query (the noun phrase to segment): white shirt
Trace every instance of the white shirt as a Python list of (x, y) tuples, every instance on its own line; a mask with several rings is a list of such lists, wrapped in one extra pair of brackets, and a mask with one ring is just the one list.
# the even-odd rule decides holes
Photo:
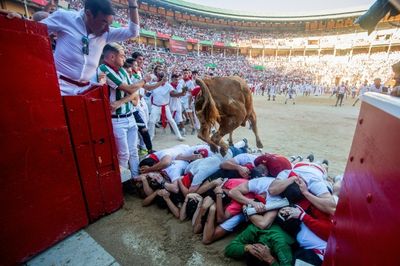
[(268, 202), (268, 199), (279, 199), (282, 197), (278, 196), (271, 196), (268, 191), (269, 187), (271, 184), (275, 179), (276, 178), (268, 177), (261, 177), (259, 178), (251, 179), (248, 183), (249, 192), (252, 192), (256, 194), (262, 195), (262, 194), (266, 195), (266, 199)]
[(182, 145), (177, 145), (173, 147), (166, 149), (161, 150), (154, 153), (154, 156), (155, 154), (160, 161), (164, 156), (169, 155), (171, 156), (174, 161), (177, 155), (185, 153), (186, 150), (190, 148), (190, 146), (185, 144), (180, 144)]
[(322, 172), (317, 168), (313, 166), (306, 166), (308, 165), (297, 167), (296, 168), (296, 164), (292, 170), (285, 170), (279, 173), (277, 177), (277, 179), (283, 180), (287, 179), (291, 171), (292, 171), (297, 175), (302, 177), (300, 178), (303, 178), (307, 185), (309, 191), (313, 194), (317, 196), (319, 196), (325, 193), (329, 193), (329, 191), (326, 184), (324, 180), (326, 177), (326, 172)]
[(178, 84), (177, 89), (178, 91), (182, 92), (183, 87), (187, 87), (188, 89), (185, 95), (185, 96), (182, 97), (182, 100), (187, 102), (188, 104), (189, 99), (191, 96), (191, 91), (195, 86), (194, 82), (191, 80), (186, 81), (186, 82), (182, 79), (181, 79)]
[(239, 165), (243, 166), (249, 163), (251, 163), (254, 167), (254, 163), (255, 159), (259, 156), (253, 154), (243, 153), (234, 157), (233, 160)]
[[(112, 28), (107, 32), (100, 36), (96, 36), (92, 34), (88, 34), (84, 21), (84, 11), (67, 11), (59, 9), (41, 22), (46, 24), (50, 33), (57, 33), (57, 43), (54, 57), (57, 73), (73, 80), (81, 82), (86, 82), (91, 80), (95, 80), (96, 75), (96, 71), (104, 46), (108, 43), (121, 41), (138, 36), (139, 32), (139, 26), (129, 21), (129, 27), (116, 29)], [(84, 54), (82, 50), (83, 46), (82, 38), (89, 38), (89, 55)], [(63, 90), (63, 82), (60, 82), (62, 95), (75, 95), (74, 90)], [(80, 88), (72, 84), (70, 85), (78, 89)]]
[(377, 89), (375, 85), (374, 85), (375, 84), (371, 85), (370, 90), (372, 92), (382, 93), (383, 87), (383, 85), (380, 85)]
[[(171, 95), (169, 104), (170, 106), (170, 110), (173, 111), (178, 111), (180, 110), (181, 102), (181, 97), (172, 97)], [(182, 87), (181, 89), (178, 85), (176, 89), (174, 87), (172, 91), (174, 91), (176, 93), (181, 93), (182, 91)]]
[(157, 106), (168, 105), (170, 101), (170, 92), (175, 89), (168, 83), (165, 83), (165, 84), (157, 88), (152, 91), (151, 100), (151, 104)]
[(209, 157), (215, 154), (211, 151), (211, 150), (209, 145), (205, 144), (198, 144), (200, 145), (191, 146), (187, 149), (181, 155), (185, 156), (189, 156), (194, 154), (194, 152), (199, 150), (202, 149), (206, 149), (208, 152), (208, 157)]

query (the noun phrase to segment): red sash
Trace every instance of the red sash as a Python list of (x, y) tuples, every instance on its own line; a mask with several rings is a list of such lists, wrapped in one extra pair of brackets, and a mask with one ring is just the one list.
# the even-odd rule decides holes
[(162, 106), (156, 105), (153, 101), (153, 97), (151, 97), (151, 104), (156, 106), (161, 107), (161, 117), (162, 127), (165, 129), (167, 125), (166, 108), (166, 106), (169, 104), (161, 105)]

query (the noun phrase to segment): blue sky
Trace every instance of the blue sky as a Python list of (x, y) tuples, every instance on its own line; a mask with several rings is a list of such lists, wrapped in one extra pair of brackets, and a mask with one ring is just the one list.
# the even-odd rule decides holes
[(281, 13), (282, 15), (286, 14), (307, 13), (311, 14), (320, 11), (338, 11), (346, 9), (358, 8), (362, 7), (366, 9), (371, 6), (374, 0), (302, 0), (183, 0), (185, 1), (213, 7), (239, 11), (244, 11), (261, 14), (277, 14)]

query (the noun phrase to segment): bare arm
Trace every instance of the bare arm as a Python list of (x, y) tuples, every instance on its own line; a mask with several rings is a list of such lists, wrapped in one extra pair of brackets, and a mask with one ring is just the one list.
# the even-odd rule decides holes
[(278, 179), (275, 179), (271, 184), (268, 190), (269, 193), (273, 196), (281, 194), (286, 188), (294, 182), (296, 177), (290, 177), (290, 178), (282, 180)]
[(220, 168), (222, 169), (229, 170), (233, 170), (238, 172), (240, 176), (244, 178), (248, 178), (250, 173), (250, 170), (246, 167), (240, 165), (236, 163), (237, 162), (233, 159), (230, 159), (220, 164)]
[(325, 213), (329, 214), (330, 215), (334, 215), (334, 214), (336, 210), (336, 203), (333, 197), (333, 196), (328, 193), (323, 194), (318, 197), (308, 191), (302, 194), (310, 201), (310, 203), (313, 205), (318, 209)]
[(157, 195), (157, 194), (159, 190), (154, 191), (152, 194), (148, 195), (144, 200), (143, 199), (142, 206), (149, 206), (153, 201)]
[(137, 94), (135, 93), (133, 94), (128, 95), (121, 99), (117, 101), (111, 102), (110, 103), (111, 108), (113, 111), (117, 109), (124, 104), (131, 101), (135, 100), (135, 99), (137, 96)]
[(142, 168), (140, 169), (142, 173), (157, 172), (162, 170), (168, 167), (172, 162), (172, 157), (168, 155), (165, 155), (161, 160), (161, 161), (150, 167)]
[(145, 84), (143, 87), (145, 90), (150, 91), (155, 89), (159, 87), (165, 82), (168, 80), (166, 79), (162, 79), (162, 80), (154, 84)]
[(164, 188), (169, 191), (173, 193), (178, 193), (179, 191), (178, 182), (176, 179), (174, 182), (170, 183), (168, 182), (164, 183)]
[(316, 196), (310, 192), (309, 192), (308, 188), (306, 184), (302, 178), (297, 178), (296, 181), (302, 193), (310, 202), (312, 204), (317, 208), (323, 212), (332, 215), (335, 213), (336, 209), (336, 203), (333, 196), (329, 193), (328, 192), (318, 196)]
[(210, 182), (211, 181), (206, 181), (201, 185), (197, 191), (198, 194), (202, 194), (206, 192), (211, 189), (213, 189), (220, 185), (222, 182), (223, 181), (222, 178), (217, 178), (219, 179), (214, 180)]
[(183, 185), (185, 184), (182, 183), (182, 179), (179, 179), (178, 181), (178, 185), (179, 189), (185, 197), (189, 194), (189, 189)]
[(249, 220), (256, 226), (261, 229), (267, 229), (270, 227), (274, 220), (278, 212), (279, 211), (273, 210), (275, 211), (269, 211), (262, 215), (253, 215), (249, 217)]
[(139, 17), (138, 8), (138, 4), (136, 0), (128, 0), (129, 9), (130, 13), (130, 21), (138, 25), (139, 25)]
[(125, 92), (130, 93), (128, 94), (133, 94), (141, 88), (143, 87), (146, 82), (145, 80), (140, 80), (140, 81), (130, 85), (125, 83), (123, 83), (117, 88), (123, 90)]
[(167, 205), (169, 209), (176, 218), (180, 218), (180, 211), (178, 207), (176, 206), (175, 205), (172, 201), (169, 196), (169, 192), (167, 197), (165, 194), (163, 197), (163, 198), (167, 204)]
[(143, 175), (141, 179), (142, 181), (144, 192), (146, 195), (147, 196), (151, 195), (154, 191), (149, 185), (147, 179), (146, 175)]
[(250, 204), (251, 205), (255, 208), (257, 212), (260, 212), (265, 211), (265, 206), (263, 203), (254, 201), (254, 199), (250, 199), (244, 196), (245, 195), (250, 192), (248, 186), (248, 182), (246, 182), (241, 184), (228, 192), (229, 196), (230, 197), (240, 203), (246, 205)]

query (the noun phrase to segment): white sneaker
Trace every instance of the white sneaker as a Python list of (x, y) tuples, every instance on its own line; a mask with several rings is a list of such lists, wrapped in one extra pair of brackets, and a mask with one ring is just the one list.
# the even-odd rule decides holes
[(177, 141), (185, 141), (185, 138), (181, 136), (181, 137), (176, 138), (179, 140)]

